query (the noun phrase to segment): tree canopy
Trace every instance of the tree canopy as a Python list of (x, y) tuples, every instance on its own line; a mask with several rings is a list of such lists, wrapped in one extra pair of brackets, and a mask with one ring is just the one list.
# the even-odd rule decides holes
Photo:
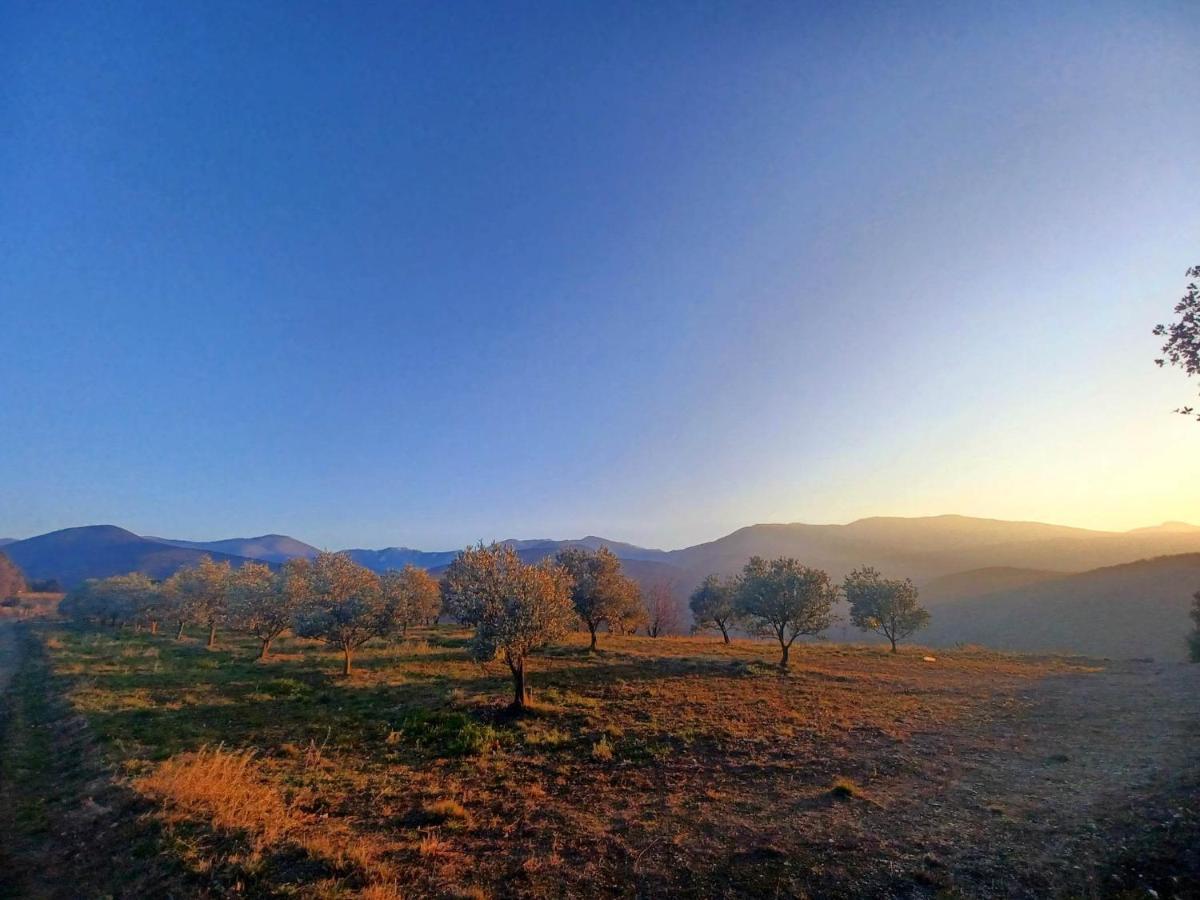
[(399, 630), (405, 634), (411, 625), (435, 620), (441, 611), (442, 597), (439, 582), (424, 569), (409, 563), (400, 570), (392, 570), (385, 573), (380, 578), (384, 601), (388, 616)]
[(291, 626), (307, 599), (308, 593), (309, 561), (302, 558), (287, 561), (277, 572), (264, 563), (254, 562), (244, 564), (232, 574), (229, 585), (229, 616), (233, 626), (254, 636), (260, 641), (259, 659), (268, 659), (273, 641)]
[(24, 577), (19, 567), (4, 553), (0, 551), (0, 600), (15, 596), (23, 592), (26, 586)]
[(530, 655), (567, 632), (575, 617), (571, 596), (572, 578), (563, 566), (548, 562), (532, 565), (524, 563), (512, 546), (493, 544), (489, 546), (481, 545), (463, 550), (450, 566), (444, 580), (447, 602), (461, 621), (475, 630), (469, 647), (472, 657), (480, 661), (503, 660), (512, 673), (514, 689), (513, 707), (520, 709), (527, 705), (530, 696), (526, 681), (527, 662)]
[(185, 622), (191, 622), (205, 626), (208, 630), (207, 646), (211, 649), (215, 644), (217, 626), (226, 619), (229, 587), (232, 571), (228, 561), (215, 562), (208, 556), (204, 556), (196, 565), (179, 569), (164, 583), (164, 589), (171, 602), (180, 623), (180, 635)]
[[(1193, 281), (1187, 285), (1185, 293), (1173, 309), (1179, 318), (1176, 323), (1156, 325), (1154, 335), (1167, 338), (1161, 349), (1163, 356), (1154, 361), (1161, 367), (1169, 364), (1183, 369), (1189, 378), (1200, 374), (1200, 285)], [(1186, 277), (1200, 280), (1200, 264), (1187, 269)], [(1200, 414), (1192, 406), (1183, 406), (1176, 411), (1188, 415), (1195, 415), (1200, 421)]]
[(736, 622), (736, 600), (738, 588), (738, 578), (709, 574), (691, 595), (689, 603), (696, 631), (714, 627), (719, 630), (726, 644), (730, 642), (729, 628)]
[(370, 639), (388, 632), (391, 625), (383, 598), (379, 576), (342, 554), (324, 552), (318, 555), (307, 568), (304, 583), (306, 595), (302, 610), (297, 619), (296, 630), (301, 636), (319, 639), (342, 650), (344, 659), (343, 675), (351, 675), (353, 653)]
[(843, 588), (850, 607), (851, 622), (858, 628), (883, 635), (890, 641), (892, 653), (897, 652), (897, 643), (928, 624), (930, 617), (928, 612), (919, 605), (917, 589), (911, 580), (885, 579), (875, 568), (865, 567), (851, 572), (845, 580)]
[(598, 628), (606, 624), (615, 630), (632, 630), (643, 615), (640, 592), (637, 583), (623, 574), (619, 558), (604, 546), (594, 551), (581, 547), (570, 547), (559, 551), (555, 560), (571, 577), (571, 598), (576, 614), (590, 632), (590, 649), (596, 649)]
[(787, 669), (791, 645), (799, 635), (817, 635), (829, 628), (833, 620), (832, 609), (838, 591), (824, 571), (803, 565), (793, 558), (782, 557), (769, 561), (755, 555), (745, 566), (739, 583), (736, 606), (739, 616), (754, 632), (774, 634), (781, 647), (780, 667)]

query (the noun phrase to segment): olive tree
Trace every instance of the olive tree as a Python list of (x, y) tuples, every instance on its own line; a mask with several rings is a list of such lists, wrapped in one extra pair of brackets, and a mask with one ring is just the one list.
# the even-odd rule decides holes
[(159, 586), (147, 576), (139, 572), (134, 572), (125, 575), (115, 576), (105, 579), (100, 583), (102, 592), (122, 617), (133, 622), (136, 629), (144, 626), (153, 634), (157, 634), (158, 625), (164, 612), (163, 603), (163, 596)]
[(745, 566), (738, 585), (736, 608), (739, 617), (755, 632), (773, 634), (779, 642), (781, 650), (780, 668), (787, 669), (789, 662), (790, 647), (799, 635), (817, 635), (829, 628), (833, 621), (832, 609), (837, 597), (837, 589), (824, 571), (803, 565), (793, 558), (782, 557), (769, 561), (755, 555)]
[(229, 595), (229, 611), (231, 624), (237, 629), (252, 634), (260, 643), (259, 661), (268, 659), (273, 642), (288, 629), (292, 627), (308, 596), (309, 560), (300, 558), (289, 560), (277, 572), (261, 562), (245, 563), (231, 575)]
[(300, 636), (319, 639), (343, 652), (343, 675), (351, 675), (353, 654), (369, 640), (387, 633), (390, 627), (378, 575), (342, 554), (324, 552), (314, 558), (308, 568), (305, 583), (305, 601), (296, 623), (296, 631)]
[(919, 605), (917, 589), (911, 580), (884, 579), (875, 568), (865, 567), (851, 572), (844, 581), (843, 589), (850, 606), (851, 623), (862, 630), (881, 634), (890, 641), (892, 654), (897, 652), (897, 642), (908, 637), (929, 623), (930, 614)]
[(576, 614), (590, 632), (590, 650), (596, 650), (598, 629), (606, 624), (615, 631), (617, 627), (628, 629), (643, 617), (638, 584), (623, 574), (620, 561), (607, 547), (593, 551), (578, 546), (560, 550), (556, 557), (557, 564), (566, 570), (571, 580), (571, 598)]
[(80, 622), (102, 624), (109, 619), (109, 605), (103, 592), (100, 588), (100, 579), (89, 579), (68, 592), (59, 605), (59, 613)]
[(424, 569), (409, 563), (403, 569), (385, 572), (380, 579), (383, 598), (390, 620), (405, 636), (410, 625), (435, 620), (440, 613), (442, 598), (439, 582)]
[[(1163, 356), (1154, 361), (1160, 368), (1168, 364), (1182, 368), (1188, 377), (1200, 376), (1200, 285), (1193, 281), (1187, 285), (1185, 294), (1173, 308), (1180, 320), (1169, 325), (1160, 324), (1155, 327), (1153, 334), (1167, 339), (1161, 350)], [(1185, 274), (1187, 278), (1200, 279), (1200, 265), (1189, 268)], [(1182, 406), (1177, 412), (1188, 415), (1195, 414), (1200, 421), (1200, 415), (1192, 406)]]
[(229, 589), (232, 571), (228, 561), (216, 562), (205, 555), (195, 566), (181, 568), (168, 579), (165, 586), (166, 593), (170, 597), (173, 611), (178, 617), (179, 627), (176, 637), (181, 639), (185, 623), (191, 622), (206, 627), (208, 631), (206, 646), (210, 649), (215, 648), (217, 627), (227, 618)]
[(691, 595), (689, 604), (694, 620), (694, 630), (701, 630), (714, 627), (719, 630), (726, 644), (730, 643), (729, 629), (736, 621), (736, 600), (739, 580), (710, 573)]
[(0, 551), (0, 600), (7, 599), (18, 595), (25, 591), (26, 583), (20, 568), (4, 553)]
[(524, 563), (512, 547), (493, 543), (489, 546), (481, 545), (462, 551), (447, 570), (444, 581), (447, 605), (458, 619), (475, 630), (469, 648), (472, 657), (480, 662), (502, 659), (509, 669), (513, 680), (513, 709), (523, 710), (531, 700), (527, 682), (527, 669), (530, 655), (565, 634), (575, 618), (571, 597), (572, 576), (561, 566), (547, 561), (534, 565)]

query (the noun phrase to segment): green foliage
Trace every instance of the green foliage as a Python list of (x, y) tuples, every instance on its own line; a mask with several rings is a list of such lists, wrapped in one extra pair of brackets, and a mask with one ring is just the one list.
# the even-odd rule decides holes
[(615, 631), (633, 632), (644, 617), (638, 584), (623, 574), (620, 561), (608, 548), (602, 547), (595, 551), (580, 547), (562, 549), (556, 556), (556, 562), (566, 570), (571, 579), (571, 600), (576, 613), (588, 628), (592, 638), (592, 647), (595, 647), (597, 629), (606, 624)]
[[(1175, 306), (1174, 311), (1179, 317), (1178, 321), (1169, 325), (1160, 324), (1154, 328), (1154, 335), (1167, 338), (1162, 348), (1163, 357), (1154, 361), (1161, 367), (1168, 364), (1182, 368), (1189, 377), (1200, 375), (1200, 286), (1194, 281), (1188, 284), (1185, 294)], [(1200, 266), (1193, 266), (1187, 270), (1186, 277), (1200, 279)], [(1196, 410), (1188, 405), (1176, 411), (1188, 415), (1196, 414)]]
[(225, 621), (228, 611), (229, 588), (232, 571), (228, 562), (214, 562), (209, 556), (204, 556), (197, 565), (180, 569), (164, 583), (164, 590), (180, 623), (186, 622), (199, 624), (209, 628), (209, 645), (212, 646), (217, 626)]
[(727, 644), (729, 641), (729, 628), (737, 621), (736, 601), (739, 584), (736, 578), (710, 574), (692, 594), (689, 603), (693, 616), (695, 629), (717, 628)]
[(438, 581), (425, 570), (409, 563), (402, 570), (385, 572), (380, 579), (383, 599), (392, 628), (404, 632), (412, 625), (435, 620), (441, 611), (442, 601), (441, 591)]
[(513, 547), (494, 544), (465, 549), (449, 567), (444, 580), (447, 603), (459, 620), (475, 630), (467, 649), (478, 661), (504, 660), (514, 677), (514, 706), (526, 706), (525, 667), (528, 655), (566, 633), (574, 617), (570, 592), (570, 576), (561, 566), (545, 563), (538, 565), (524, 564)]
[(160, 587), (142, 573), (135, 572), (102, 579), (91, 579), (72, 591), (63, 599), (59, 609), (62, 614), (80, 621), (114, 624), (135, 622), (144, 625), (156, 624), (165, 612), (165, 599)]
[(781, 647), (781, 667), (787, 667), (791, 644), (799, 635), (817, 635), (829, 628), (833, 621), (832, 608), (837, 596), (837, 589), (824, 571), (803, 565), (793, 558), (782, 557), (768, 561), (755, 555), (745, 566), (738, 587), (735, 607), (739, 616), (754, 632), (774, 634)]
[(247, 563), (233, 573), (229, 583), (229, 609), (231, 624), (237, 629), (253, 635), (261, 642), (260, 658), (266, 658), (272, 642), (293, 624), (308, 598), (308, 588), (311, 565), (307, 559), (295, 559), (288, 562), (277, 572), (271, 570), (269, 566), (256, 562)]
[(513, 736), (490, 725), (478, 722), (463, 713), (423, 710), (418, 710), (408, 714), (401, 722), (397, 732), (404, 741), (435, 756), (448, 757), (475, 756), (484, 754), (513, 741)]
[(372, 638), (386, 633), (391, 625), (377, 575), (343, 554), (321, 553), (307, 566), (302, 582), (305, 598), (296, 622), (296, 634), (321, 640), (342, 650), (344, 655), (343, 674), (350, 674), (352, 653)]
[(888, 638), (894, 653), (898, 641), (909, 636), (928, 624), (930, 617), (928, 612), (919, 605), (917, 589), (911, 580), (884, 579), (875, 568), (865, 567), (851, 572), (844, 581), (844, 592), (851, 607), (850, 614), (852, 623), (862, 630), (876, 632)]

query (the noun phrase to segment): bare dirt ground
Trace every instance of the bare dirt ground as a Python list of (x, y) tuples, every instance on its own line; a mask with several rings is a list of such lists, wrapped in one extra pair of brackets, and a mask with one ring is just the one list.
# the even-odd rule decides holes
[(904, 754), (925, 757), (919, 775), (889, 794), (899, 798), (849, 826), (864, 833), (892, 834), (888, 855), (910, 867), (897, 866), (892, 889), (902, 893), (903, 881), (994, 896), (1109, 895), (1193, 897), (1200, 891), (1200, 825), (1197, 821), (1200, 762), (1200, 667), (1116, 661), (1097, 673), (1059, 675), (1039, 680), (1017, 693), (987, 730), (938, 732), (913, 737)]
[[(649, 897), (1200, 898), (1200, 666), (1009, 656), (964, 650), (923, 664), (919, 649), (895, 657), (872, 648), (831, 645), (807, 648), (784, 677), (770, 668), (771, 648), (744, 641), (725, 648), (703, 639), (611, 638), (600, 655), (570, 645), (540, 660), (536, 684), (549, 705), (533, 719), (512, 722), (496, 713), (506, 684), (465, 661), (453, 634), (371, 652), (355, 680), (338, 679), (323, 649), (297, 641), (269, 666), (253, 665), (250, 645), (213, 653), (159, 637), (55, 631), (25, 633), (26, 660), (2, 708), (25, 710), (0, 737), (0, 762), (18, 760), (18, 768), (0, 772), (0, 829), (12, 822), (13, 778), (26, 786), (16, 798), (30, 806), (29, 783), (55, 798), (38, 806), (43, 820), (0, 859), (0, 896), (90, 896)], [(258, 783), (282, 797), (297, 825), (278, 845), (225, 833), (202, 811), (165, 808), (138, 791), (136, 777), (185, 750), (218, 745), (256, 750)], [(402, 724), (414, 709), (493, 725), (507, 737), (486, 754), (459, 758), (434, 752), (432, 719)], [(12, 676), (20, 640), (0, 624), (0, 680)], [(465, 816), (440, 824), (428, 816), (431, 803), (461, 802)], [(311, 737), (322, 744), (315, 762), (293, 752)], [(58, 671), (39, 691), (27, 673)], [(850, 789), (830, 790), (843, 777)]]

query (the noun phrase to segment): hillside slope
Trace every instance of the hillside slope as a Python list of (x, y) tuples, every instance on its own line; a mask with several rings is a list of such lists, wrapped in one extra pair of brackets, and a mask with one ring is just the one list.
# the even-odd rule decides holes
[(668, 553), (669, 562), (682, 568), (694, 584), (709, 572), (733, 573), (751, 556), (793, 556), (804, 562), (827, 570), (837, 579), (856, 566), (871, 565), (894, 577), (910, 577), (921, 583), (952, 574), (993, 567), (1041, 570), (1067, 574), (1159, 556), (1200, 552), (1200, 531), (1168, 529), (1121, 533), (1096, 531), (1030, 522), (1012, 522), (949, 515), (919, 518), (872, 518), (841, 525), (775, 524), (748, 526), (715, 541)]
[(938, 577), (920, 586), (920, 598), (926, 606), (932, 607), (993, 593), (1013, 590), (1043, 582), (1061, 579), (1068, 576), (1056, 571), (997, 566), (971, 570)]
[(1192, 595), (1200, 586), (1200, 553), (1150, 559), (1091, 571), (1007, 591), (994, 592), (937, 607), (929, 628), (918, 637), (921, 642), (936, 645), (972, 643), (1003, 649), (1030, 651), (1067, 650), (1094, 656), (1121, 658), (1151, 657), (1163, 660), (1183, 660), (1186, 655), (1185, 637), (1192, 625), (1188, 615)]
[(246, 560), (241, 557), (218, 553), (211, 553), (159, 543), (112, 525), (94, 525), (60, 530), (6, 545), (4, 551), (22, 570), (28, 579), (56, 579), (68, 590), (88, 579), (140, 571), (154, 578), (165, 578), (182, 566), (195, 564), (205, 555), (240, 566)]
[(270, 534), (251, 538), (237, 538), (204, 542), (162, 538), (147, 536), (146, 540), (209, 553), (217, 553), (276, 563), (282, 563), (294, 558), (313, 558), (320, 552), (317, 548), (286, 535)]

